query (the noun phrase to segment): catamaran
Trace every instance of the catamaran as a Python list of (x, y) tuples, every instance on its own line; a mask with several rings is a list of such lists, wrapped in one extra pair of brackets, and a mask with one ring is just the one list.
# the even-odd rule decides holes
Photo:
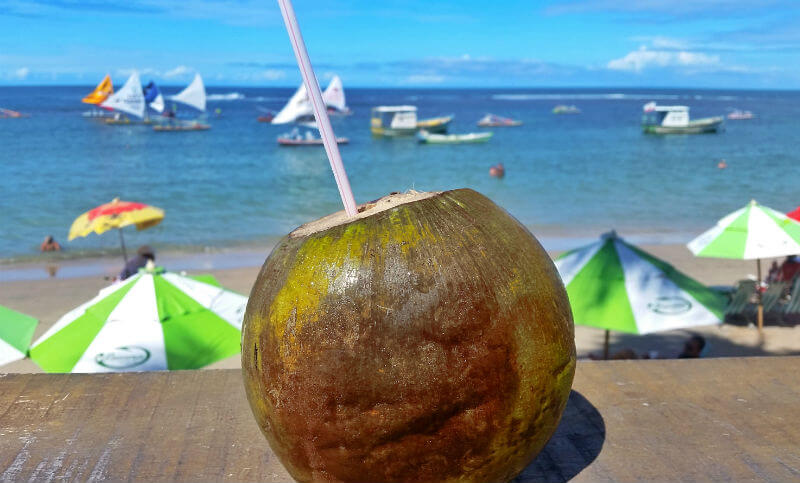
[(421, 120), (417, 119), (417, 106), (404, 105), (406, 106), (379, 106), (372, 109), (371, 120), (371, 131), (374, 136), (387, 136), (391, 137), (400, 136), (410, 136), (423, 129), (430, 133), (441, 133), (446, 132), (448, 126), (453, 119), (453, 115)]
[(123, 114), (131, 115), (143, 120), (146, 107), (145, 99), (138, 72), (134, 72), (119, 91), (107, 97), (100, 105), (100, 107), (116, 111), (114, 117), (106, 119), (105, 122), (109, 124), (130, 124), (133, 122)]
[[(114, 93), (113, 84), (110, 75), (106, 75), (90, 94), (85, 96), (82, 100), (83, 103), (98, 106), (110, 96)], [(108, 112), (96, 109), (92, 109), (81, 114), (85, 117), (96, 118), (108, 117)]]
[(644, 105), (643, 109), (644, 113), (642, 121), (642, 128), (645, 133), (656, 134), (686, 134), (715, 133), (720, 129), (724, 120), (722, 116), (718, 116), (694, 120), (690, 120), (688, 106), (658, 106), (654, 101)]
[[(287, 103), (271, 120), (271, 124), (302, 123), (313, 122), (314, 118), (313, 109), (304, 84), (302, 84), (292, 96)], [(325, 104), (329, 113), (337, 115), (348, 115), (352, 113), (346, 105), (346, 101), (341, 79), (337, 76), (334, 76), (322, 95)]]
[[(183, 90), (177, 94), (169, 97), (170, 100), (193, 107), (205, 115), (206, 107), (207, 97), (203, 81), (199, 73), (196, 74), (192, 82)], [(202, 115), (200, 119), (189, 121), (176, 119), (172, 117), (166, 122), (154, 126), (153, 129), (158, 132), (171, 132), (208, 130), (211, 126), (201, 120)]]

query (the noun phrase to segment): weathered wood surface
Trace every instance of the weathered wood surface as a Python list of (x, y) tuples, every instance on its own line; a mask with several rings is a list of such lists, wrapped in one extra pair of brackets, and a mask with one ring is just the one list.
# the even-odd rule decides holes
[[(800, 357), (698, 360), (579, 362), (571, 399), (557, 432), (544, 451), (515, 481), (692, 481), (715, 480), (738, 481), (799, 481), (800, 467)], [(239, 370), (106, 375), (0, 375), (0, 481), (52, 480), (227, 481), (257, 481), (282, 482), (291, 480), (260, 434), (245, 399)]]

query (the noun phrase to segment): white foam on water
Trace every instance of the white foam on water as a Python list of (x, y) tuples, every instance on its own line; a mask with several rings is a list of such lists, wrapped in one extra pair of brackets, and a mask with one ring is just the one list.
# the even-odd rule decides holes
[(207, 95), (207, 101), (231, 101), (242, 100), (246, 97), (244, 94), (237, 92), (230, 92), (232, 93), (216, 94), (211, 94)]

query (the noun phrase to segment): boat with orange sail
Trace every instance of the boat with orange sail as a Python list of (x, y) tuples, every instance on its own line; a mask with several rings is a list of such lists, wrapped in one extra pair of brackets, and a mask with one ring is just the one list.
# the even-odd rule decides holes
[(106, 99), (114, 93), (113, 83), (108, 73), (95, 88), (95, 89), (83, 98), (81, 102), (99, 107), (106, 110), (92, 109), (81, 114), (85, 117), (94, 118), (98, 118), (108, 117), (110, 109), (100, 106)]

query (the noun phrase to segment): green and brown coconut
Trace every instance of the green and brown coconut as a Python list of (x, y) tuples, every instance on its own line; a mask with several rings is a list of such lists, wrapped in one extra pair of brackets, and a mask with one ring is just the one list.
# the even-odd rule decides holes
[(395, 194), (364, 206), (356, 218), (347, 218), (342, 212), (302, 226), (282, 239), (267, 259), (252, 290), (244, 321), (242, 341), (242, 364), (248, 399), (258, 422), (275, 453), (297, 481), (388, 482), (501, 482), (513, 478), (534, 458), (554, 432), (569, 395), (575, 367), (574, 329), (567, 296), (551, 259), (525, 227), (483, 195), (467, 188), (448, 192)]

